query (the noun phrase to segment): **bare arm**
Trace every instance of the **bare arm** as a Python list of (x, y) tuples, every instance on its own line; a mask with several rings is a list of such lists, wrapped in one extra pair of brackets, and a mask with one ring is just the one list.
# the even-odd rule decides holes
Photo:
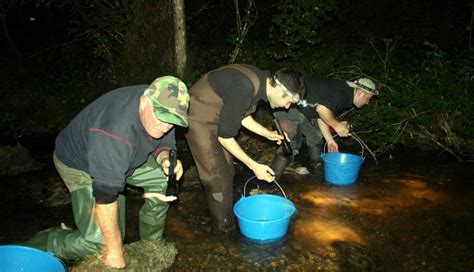
[(330, 152), (338, 152), (338, 146), (334, 139), (333, 138), (331, 133), (329, 127), (322, 119), (318, 118), (317, 121), (322, 134), (326, 141), (329, 153)]
[(118, 204), (116, 200), (115, 202), (108, 204), (96, 204), (95, 209), (95, 215), (98, 222), (104, 238), (104, 254), (102, 258), (102, 261), (106, 266), (114, 268), (121, 268), (125, 267), (125, 262), (123, 248), (123, 244), (118, 219)]
[(255, 120), (250, 114), (249, 116), (245, 117), (241, 122), (242, 126), (251, 131), (272, 141), (276, 141), (278, 143), (276, 144), (281, 144), (282, 139), (283, 141), (283, 136), (279, 135), (276, 131), (271, 131), (266, 128), (256, 121)]
[(348, 130), (346, 121), (341, 122), (336, 119), (332, 111), (326, 107), (322, 105), (319, 105), (316, 107), (316, 111), (321, 119), (329, 126), (333, 128), (339, 136), (344, 137), (350, 136), (349, 130)]
[(255, 175), (258, 179), (263, 180), (270, 182), (274, 180), (274, 173), (272, 169), (268, 166), (263, 164), (259, 164), (247, 155), (234, 138), (224, 138), (218, 137), (218, 140), (224, 148), (243, 163), (250, 169), (254, 172)]
[(323, 136), (327, 143), (328, 142), (332, 140), (333, 140), (332, 134), (331, 133), (329, 127), (322, 119), (318, 118), (317, 121), (321, 132)]

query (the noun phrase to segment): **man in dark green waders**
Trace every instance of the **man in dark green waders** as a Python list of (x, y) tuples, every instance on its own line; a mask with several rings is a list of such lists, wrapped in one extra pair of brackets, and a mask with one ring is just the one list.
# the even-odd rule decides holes
[(81, 111), (58, 135), (53, 158), (58, 172), (70, 192), (73, 211), (77, 230), (53, 229), (43, 233), (26, 242), (25, 245), (37, 247), (50, 252), (62, 259), (85, 259), (101, 250), (101, 260), (105, 266), (113, 268), (122, 268), (126, 266), (123, 251), (123, 240), (125, 232), (125, 197), (119, 194), (124, 190), (126, 183), (144, 188), (146, 200), (139, 213), (139, 235), (142, 240), (158, 240), (162, 238), (168, 206), (166, 202), (177, 199), (173, 196), (166, 196), (168, 172), (173, 170), (179, 180), (183, 172), (182, 164), (179, 159), (175, 168), (170, 170), (169, 151), (176, 148), (174, 125), (188, 127), (188, 114), (189, 96), (186, 85), (176, 77), (166, 76), (157, 79), (150, 85), (129, 86), (111, 91), (98, 98)]
[(331, 133), (330, 128), (334, 129), (338, 136), (343, 137), (351, 136), (350, 134), (347, 121), (340, 121), (335, 118), (346, 109), (353, 107), (361, 108), (369, 104), (370, 99), (378, 93), (372, 80), (367, 78), (361, 78), (352, 82), (332, 79), (323, 77), (305, 77), (304, 81), (306, 93), (306, 97), (298, 103), (298, 107), (293, 107), (287, 111), (279, 111), (274, 113), (275, 117), (279, 119), (283, 130), (287, 133), (294, 154), (285, 155), (281, 147), (278, 149), (277, 154), (272, 163), (272, 167), (275, 171), (275, 179), (278, 181), (287, 166), (299, 152), (304, 137), (310, 159), (311, 172), (316, 172), (321, 163), (322, 140), (323, 136), (327, 144), (328, 152), (338, 152), (338, 146)]
[(261, 101), (268, 102), (271, 108), (288, 108), (299, 100), (305, 94), (300, 73), (287, 69), (280, 69), (273, 75), (250, 65), (234, 64), (210, 71), (190, 88), (189, 128), (185, 136), (197, 167), (198, 173), (206, 194), (209, 211), (215, 227), (220, 231), (225, 232), (232, 231), (235, 227), (233, 212), (233, 182), (235, 171), (232, 158), (235, 157), (252, 170), (258, 179), (270, 182), (274, 180), (273, 171), (269, 166), (256, 162), (245, 153), (234, 138), (242, 126), (251, 131), (270, 140), (280, 143), (283, 138), (275, 131), (269, 130), (253, 119), (251, 115), (256, 109), (257, 103)]

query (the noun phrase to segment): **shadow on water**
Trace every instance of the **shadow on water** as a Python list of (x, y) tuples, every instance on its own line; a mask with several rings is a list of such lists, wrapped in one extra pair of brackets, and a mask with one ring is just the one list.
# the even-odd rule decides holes
[[(170, 207), (165, 233), (169, 240), (177, 244), (179, 252), (169, 271), (216, 270), (341, 271), (471, 271), (474, 267), (474, 202), (474, 189), (472, 177), (469, 170), (473, 166), (466, 163), (459, 163), (428, 153), (413, 153), (407, 151), (396, 154), (393, 160), (383, 159), (377, 166), (368, 160), (364, 164), (357, 183), (345, 186), (334, 186), (325, 182), (322, 172), (312, 175), (300, 176), (292, 172), (286, 174), (280, 184), (298, 209), (291, 221), (288, 235), (279, 241), (266, 244), (257, 244), (242, 237), (238, 231), (228, 234), (217, 233), (211, 225), (203, 192), (194, 167), (188, 168), (180, 195), (180, 201)], [(0, 230), (0, 244), (14, 243), (28, 238), (40, 230), (63, 223), (69, 226), (74, 226), (70, 204), (66, 201), (53, 205), (48, 201), (54, 188), (61, 193), (63, 188), (51, 162), (46, 158), (42, 171), (1, 178)], [(127, 226), (126, 243), (138, 241), (138, 211), (143, 201), (140, 189), (127, 188)], [(240, 171), (235, 183), (235, 201), (239, 199), (245, 182), (250, 176), (248, 172)], [(259, 183), (259, 187), (273, 194), (280, 194), (276, 186)], [(58, 193), (60, 198), (67, 199), (68, 195)]]

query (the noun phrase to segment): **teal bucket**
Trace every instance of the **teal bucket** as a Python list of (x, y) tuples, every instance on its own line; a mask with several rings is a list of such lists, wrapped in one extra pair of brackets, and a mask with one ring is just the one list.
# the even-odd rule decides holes
[(358, 178), (361, 166), (364, 161), (363, 157), (352, 154), (344, 153), (326, 153), (321, 156), (323, 160), (324, 164), (324, 176), (326, 181), (332, 184), (341, 185), (346, 185), (355, 182)]
[[(255, 242), (262, 243), (272, 242), (283, 238), (287, 233), (290, 221), (290, 220), (296, 209), (295, 205), (285, 197), (274, 195), (264, 194), (260, 194), (241, 198), (234, 206), (234, 212), (238, 220), (239, 228), (243, 236)], [(245, 195), (245, 186), (244, 188), (244, 197)], [(276, 183), (281, 188), (281, 187)]]
[(37, 272), (41, 271), (56, 272), (61, 272), (66, 271), (64, 264), (58, 259), (53, 256), (49, 253), (41, 250), (29, 247), (13, 245), (4, 245), (0, 247), (0, 271), (17, 272), (15, 271), (30, 272)]

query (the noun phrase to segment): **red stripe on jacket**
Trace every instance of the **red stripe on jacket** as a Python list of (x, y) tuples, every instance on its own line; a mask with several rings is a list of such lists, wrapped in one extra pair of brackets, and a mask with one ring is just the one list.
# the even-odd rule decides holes
[(131, 149), (133, 148), (133, 144), (114, 134), (108, 132), (104, 130), (97, 128), (89, 128), (89, 131), (94, 132), (98, 132), (110, 137), (116, 140), (125, 144)]

